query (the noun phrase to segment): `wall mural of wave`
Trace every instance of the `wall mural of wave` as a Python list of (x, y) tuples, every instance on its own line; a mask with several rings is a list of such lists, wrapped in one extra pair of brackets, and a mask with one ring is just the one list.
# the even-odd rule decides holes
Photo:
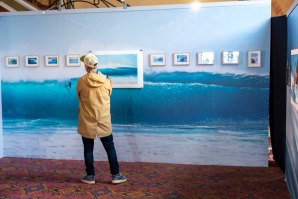
[[(168, 73), (145, 75), (145, 87), (142, 89), (114, 89), (111, 101), (112, 105), (111, 108), (113, 123), (124, 124), (183, 124), (199, 124), (204, 122), (250, 120), (254, 121), (267, 120), (268, 116), (268, 92), (269, 78), (261, 76), (254, 76), (223, 74), (201, 73), (186, 73), (179, 72), (166, 74)], [(23, 82), (7, 83), (2, 81), (3, 111), (3, 118), (42, 118), (77, 119), (77, 109), (78, 103), (75, 89), (76, 85), (77, 79), (72, 79), (67, 81)]]
[[(202, 164), (247, 165), (267, 166), (266, 157), (268, 118), (269, 76), (265, 76), (206, 73), (200, 72), (194, 73), (174, 72), (172, 73), (154, 73), (145, 75), (144, 88), (140, 89), (114, 89), (111, 100), (111, 110), (114, 134), (123, 142), (119, 148), (127, 153), (120, 154), (127, 161), (143, 161)], [(3, 123), (5, 144), (4, 149), (5, 156), (65, 158), (65, 150), (69, 151), (69, 147), (76, 148), (80, 141), (76, 131), (78, 104), (75, 87), (78, 79), (71, 79), (66, 81), (22, 82), (2, 82)], [(25, 147), (15, 147), (15, 142), (11, 142), (18, 136), (37, 141), (39, 147), (41, 142), (49, 144), (51, 149), (33, 150), (32, 142), (24, 143), (16, 143)], [(67, 136), (72, 142), (60, 145), (56, 143), (58, 138), (64, 140)], [(185, 145), (185, 138), (189, 142), (185, 149), (177, 154), (177, 149)], [(82, 157), (73, 153), (66, 156), (77, 160)], [(39, 141), (45, 134), (48, 140), (56, 136), (56, 140)], [(138, 148), (139, 144), (150, 145), (150, 148)], [(224, 154), (227, 157), (230, 151), (230, 158), (219, 158)], [(132, 155), (139, 152), (144, 154), (140, 156)], [(165, 145), (169, 146), (166, 150), (161, 148)], [(180, 157), (188, 157), (186, 162)], [(137, 143), (130, 143), (137, 138)], [(160, 151), (153, 152), (160, 147)], [(235, 150), (239, 152), (233, 154)], [(166, 151), (170, 153), (160, 153)], [(150, 140), (150, 143), (144, 143)], [(50, 152), (54, 148), (54, 152)]]

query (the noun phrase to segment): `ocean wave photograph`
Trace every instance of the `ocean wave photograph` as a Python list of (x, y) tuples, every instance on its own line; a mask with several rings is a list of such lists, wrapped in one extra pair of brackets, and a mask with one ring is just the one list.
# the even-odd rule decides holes
[[(199, 72), (194, 73), (175, 72), (171, 73), (154, 73), (144, 75), (144, 89), (114, 89), (111, 98), (111, 111), (114, 134), (121, 140), (120, 149), (128, 152), (120, 156), (132, 161), (142, 157), (141, 161), (161, 161), (165, 159), (176, 164), (181, 160), (177, 156), (184, 156), (193, 164), (227, 164), (228, 159), (222, 160), (224, 155), (233, 154), (233, 160), (239, 159), (238, 164), (246, 165), (253, 160), (260, 159), (253, 164), (260, 165), (265, 164), (268, 128), (268, 115), (269, 77), (250, 75), (220, 74)], [(78, 104), (75, 87), (78, 79), (71, 79), (66, 81), (58, 81), (54, 80), (41, 82), (28, 81), (24, 82), (2, 82), (3, 118), (4, 137), (5, 141), (4, 151), (6, 155), (19, 152), (21, 157), (34, 155), (39, 157), (64, 158), (68, 152), (71, 158), (81, 158), (73, 152), (69, 152), (69, 148), (81, 144), (80, 138), (76, 132)], [(51, 138), (59, 139), (72, 141), (60, 143), (52, 143)], [(9, 141), (22, 139), (22, 143), (17, 143), (21, 148), (15, 149), (15, 142)], [(131, 156), (139, 150), (147, 156)], [(35, 144), (40, 145), (44, 148), (37, 153)], [(162, 153), (155, 150), (164, 147)], [(148, 139), (152, 141), (151, 145), (147, 144)], [(147, 146), (140, 149), (138, 146)], [(192, 152), (195, 147), (196, 153)], [(177, 147), (182, 149), (177, 151)], [(235, 155), (234, 151), (239, 151)], [(33, 139), (36, 143), (32, 144)]]

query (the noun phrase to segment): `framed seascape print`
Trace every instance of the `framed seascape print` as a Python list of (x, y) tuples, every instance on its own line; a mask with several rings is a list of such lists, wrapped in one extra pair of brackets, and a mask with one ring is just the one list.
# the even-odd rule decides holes
[(99, 64), (98, 71), (104, 75), (108, 76), (112, 81), (113, 88), (143, 88), (143, 50), (131, 50), (129, 51), (100, 51), (92, 52), (99, 58)]
[(198, 52), (197, 55), (197, 65), (213, 65), (214, 63), (214, 52)]
[(190, 63), (189, 56), (190, 58), (189, 53), (173, 53), (173, 65), (189, 65)]
[(39, 65), (39, 57), (35, 55), (28, 55), (30, 56), (25, 56), (25, 66), (30, 67), (38, 67)]
[(235, 64), (239, 64), (240, 58), (240, 52), (238, 51), (225, 51), (223, 52), (222, 53), (222, 64), (231, 65)]
[(6, 67), (13, 67), (11, 68), (15, 67), (19, 67), (19, 57), (17, 56), (7, 56), (5, 57), (6, 59)]
[(295, 110), (298, 112), (298, 49), (295, 49), (291, 50), (291, 67), (290, 82), (291, 80), (290, 93), (291, 103)]
[(78, 54), (70, 54), (66, 55), (66, 66), (68, 66), (73, 67), (71, 66), (77, 67), (81, 66), (80, 55)]
[(249, 51), (248, 54), (248, 67), (261, 67), (261, 51)]
[(54, 67), (58, 67), (59, 65), (59, 56), (57, 55), (46, 55), (45, 58), (45, 66), (49, 67), (53, 66)]
[(166, 54), (164, 53), (151, 53), (153, 54), (149, 54), (149, 65), (152, 66), (165, 66), (166, 64)]

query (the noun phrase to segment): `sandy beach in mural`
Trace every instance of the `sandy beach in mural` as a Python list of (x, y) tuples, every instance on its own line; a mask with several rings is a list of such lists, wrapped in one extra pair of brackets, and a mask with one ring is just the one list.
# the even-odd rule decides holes
[[(253, 166), (267, 166), (266, 161), (267, 145), (264, 141), (266, 135), (266, 131), (262, 135), (250, 132), (242, 133), (230, 131), (220, 130), (204, 127), (188, 130), (182, 129), (178, 132), (157, 133), (158, 130), (165, 132), (171, 129), (163, 128), (157, 128), (153, 129), (153, 133), (135, 133), (137, 129), (128, 127), (115, 127), (114, 138), (119, 161), (126, 162), (132, 162), (136, 161), (141, 162), (178, 163), (179, 164), (224, 165)], [(76, 132), (76, 127), (72, 128), (49, 128), (45, 131), (41, 130), (34, 132), (17, 132), (4, 134), (4, 149), (6, 157), (14, 156), (21, 157), (48, 158), (49, 159), (74, 159), (83, 160), (83, 147), (81, 142), (81, 138)], [(95, 160), (107, 161), (107, 157), (99, 139), (95, 143)], [(130, 128), (133, 132), (131, 133), (127, 132)], [(122, 129), (122, 132), (118, 131)]]

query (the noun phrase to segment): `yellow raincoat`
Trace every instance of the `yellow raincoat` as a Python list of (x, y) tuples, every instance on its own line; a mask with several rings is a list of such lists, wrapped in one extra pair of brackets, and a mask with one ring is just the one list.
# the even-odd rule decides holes
[(76, 88), (79, 101), (78, 133), (86, 138), (94, 139), (97, 137), (104, 137), (109, 136), (112, 132), (111, 120), (110, 107), (110, 98), (112, 91), (112, 87), (111, 80), (105, 76), (101, 74), (92, 73), (88, 73), (79, 79)]

